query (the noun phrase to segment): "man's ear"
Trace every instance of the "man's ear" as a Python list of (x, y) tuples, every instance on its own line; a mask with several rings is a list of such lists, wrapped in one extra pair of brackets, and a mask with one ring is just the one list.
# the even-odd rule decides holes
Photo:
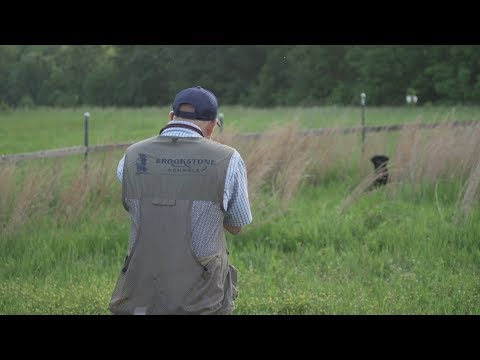
[(170, 111), (169, 116), (170, 121), (172, 121), (174, 117), (174, 112), (172, 111)]
[(214, 120), (209, 121), (206, 128), (207, 132), (207, 138), (210, 138), (211, 134), (212, 134), (217, 122), (215, 118)]

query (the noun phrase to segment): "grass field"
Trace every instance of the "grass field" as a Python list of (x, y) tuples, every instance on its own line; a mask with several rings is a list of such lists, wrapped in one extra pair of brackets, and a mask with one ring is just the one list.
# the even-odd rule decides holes
[[(358, 109), (337, 108), (293, 110), (288, 109), (258, 110), (231, 107), (223, 110), (228, 128), (215, 139), (236, 147), (242, 155), (247, 166), (254, 222), (237, 236), (227, 235), (231, 261), (239, 270), (239, 295), (236, 314), (480, 314), (480, 193), (480, 128), (454, 128), (445, 126), (432, 130), (422, 130), (414, 126), (397, 133), (368, 134), (363, 154), (359, 135), (297, 136), (297, 130), (310, 127), (356, 126)], [(128, 246), (129, 219), (120, 202), (120, 186), (114, 170), (124, 150), (90, 154), (86, 173), (82, 156), (26, 161), (15, 164), (0, 164), (0, 314), (109, 314), (107, 305)], [(72, 124), (77, 121), (74, 110), (43, 110), (0, 115), (0, 120), (7, 136), (2, 135), (2, 154), (81, 145), (83, 138), (83, 111), (91, 111), (92, 144), (131, 141), (150, 136), (161, 127), (169, 109), (118, 110), (114, 109), (80, 111), (80, 141), (73, 142)], [(406, 122), (413, 118), (428, 121), (475, 119), (478, 109), (464, 108), (449, 119), (452, 109), (428, 108), (428, 116), (409, 109), (367, 109), (367, 123), (379, 125)], [(390, 182), (387, 186), (371, 191), (366, 190), (374, 176), (369, 158), (375, 152), (389, 155)], [(239, 132), (263, 132), (261, 139), (247, 140), (234, 136)], [(282, 128), (273, 125), (295, 118), (299, 119)], [(32, 134), (23, 141), (16, 135), (20, 130)], [(103, 110), (105, 117), (94, 126), (94, 121)], [(136, 132), (132, 120), (145, 127)]]
[[(0, 113), (0, 123), (2, 127), (0, 134), (0, 155), (35, 151), (84, 145), (84, 114), (87, 110), (91, 114), (89, 122), (89, 145), (131, 142), (155, 135), (168, 122), (168, 114), (171, 109), (166, 107), (158, 108), (127, 109), (107, 108), (92, 108), (86, 107), (76, 109), (60, 109), (40, 108), (36, 110), (22, 110)], [(361, 125), (361, 109), (352, 107), (290, 108), (256, 109), (231, 106), (218, 109), (225, 115), (225, 128), (240, 132), (262, 132), (277, 124), (283, 124), (290, 121), (298, 122), (302, 128), (356, 127)], [(480, 120), (480, 107), (418, 107), (414, 108), (398, 107), (387, 107), (373, 108), (365, 107), (365, 123), (370, 126), (422, 122), (426, 123), (453, 120)]]

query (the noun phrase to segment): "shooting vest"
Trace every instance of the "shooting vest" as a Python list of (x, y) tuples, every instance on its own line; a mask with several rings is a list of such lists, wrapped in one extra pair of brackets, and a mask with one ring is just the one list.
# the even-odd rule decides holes
[(193, 201), (198, 200), (209, 201), (219, 204), (224, 214), (223, 201), (225, 181), (228, 165), (234, 149), (222, 144), (199, 137), (183, 138), (164, 136), (157, 136), (130, 146), (126, 151), (122, 186), (123, 206), (129, 211), (125, 199), (137, 199), (139, 203), (139, 218), (137, 236), (131, 252), (126, 258), (111, 298), (109, 309), (115, 314), (229, 314), (235, 309), (234, 301), (237, 295), (237, 273), (235, 268), (229, 264), (224, 231), (220, 221), (221, 231), (217, 231), (220, 250), (216, 254), (206, 257), (197, 257), (192, 249), (191, 210)]

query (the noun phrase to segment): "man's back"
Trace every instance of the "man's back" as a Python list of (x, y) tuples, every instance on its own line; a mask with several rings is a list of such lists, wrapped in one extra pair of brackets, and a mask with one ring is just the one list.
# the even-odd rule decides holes
[(160, 131), (160, 135), (132, 145), (118, 164), (117, 175), (122, 184), (123, 205), (131, 217), (130, 247), (110, 302), (110, 310), (116, 314), (227, 314), (232, 312), (237, 294), (237, 270), (229, 263), (224, 229), (234, 235), (252, 221), (248, 194), (246, 168), (242, 158), (235, 149), (210, 140), (217, 123), (217, 99), (212, 92), (198, 86), (180, 91), (173, 102), (173, 111), (169, 112), (170, 122)]
[[(128, 211), (128, 201), (139, 201), (138, 234), (135, 245), (126, 261), (110, 304), (113, 313), (133, 313), (141, 307), (146, 313), (159, 314), (175, 314), (231, 312), (234, 306), (233, 301), (236, 295), (235, 284), (231, 283), (230, 272), (236, 270), (229, 267), (223, 225), (223, 197), (225, 180), (229, 162), (234, 150), (224, 145), (200, 138), (158, 137), (132, 145), (126, 152), (122, 189)], [(214, 252), (208, 256), (197, 256), (192, 249), (193, 228), (203, 220), (192, 217), (193, 203), (210, 204), (210, 211), (201, 213), (218, 225), (208, 228), (215, 228), (216, 238), (204, 237), (205, 242)], [(211, 212), (216, 208), (222, 211)]]

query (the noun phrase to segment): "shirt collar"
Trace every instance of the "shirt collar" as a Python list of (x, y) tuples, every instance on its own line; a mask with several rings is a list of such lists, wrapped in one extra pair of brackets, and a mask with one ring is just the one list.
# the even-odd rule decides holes
[[(179, 127), (177, 128), (171, 128), (165, 129), (162, 133), (162, 135), (168, 135), (174, 133), (178, 134), (178, 132), (181, 132), (183, 137), (200, 137), (200, 134), (199, 134), (193, 130), (188, 129)], [(196, 128), (201, 131), (202, 131), (200, 127), (192, 122), (179, 120), (173, 120), (168, 122), (169, 125), (182, 124), (188, 125)]]

